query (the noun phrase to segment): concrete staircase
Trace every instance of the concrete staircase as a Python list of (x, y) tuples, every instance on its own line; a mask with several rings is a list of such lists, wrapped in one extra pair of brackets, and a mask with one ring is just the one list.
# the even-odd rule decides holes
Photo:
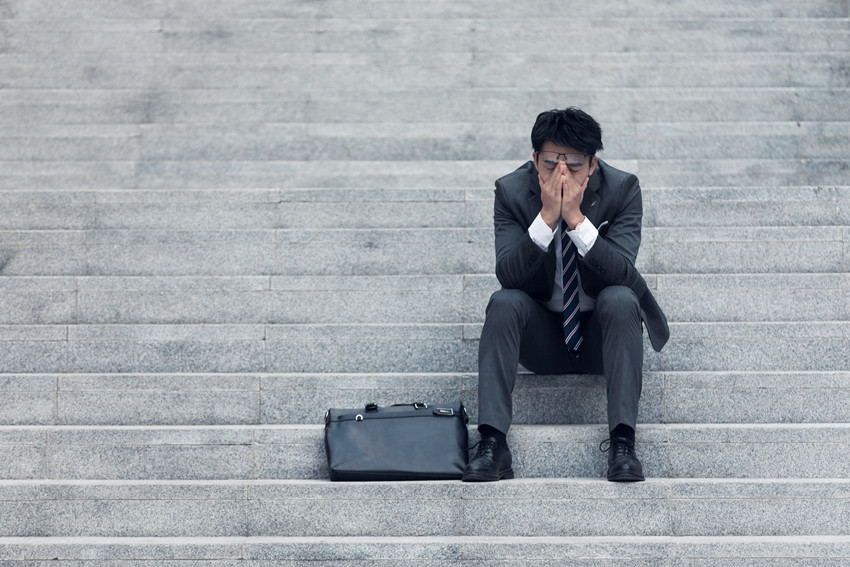
[[(244, 2), (0, 0), (0, 419), (0, 565), (141, 565), (537, 566), (840, 566), (850, 562), (850, 137), (850, 4), (845, 0), (748, 2), (651, 0), (559, 6), (551, 3), (249, 0)], [(327, 408), (444, 399), (463, 399), (475, 420), (477, 340), (487, 299), (498, 285), (493, 275), (492, 182), (529, 158), (529, 130), (539, 110), (580, 105), (603, 123), (606, 161), (639, 174), (644, 194), (644, 232), (639, 265), (671, 320), (672, 340), (660, 355), (648, 348), (638, 447), (649, 481), (625, 486), (604, 482), (605, 395), (598, 376), (523, 376), (516, 395), (517, 424), (511, 433), (518, 480), (473, 486), (457, 482), (330, 484), (324, 466), (322, 417)]]

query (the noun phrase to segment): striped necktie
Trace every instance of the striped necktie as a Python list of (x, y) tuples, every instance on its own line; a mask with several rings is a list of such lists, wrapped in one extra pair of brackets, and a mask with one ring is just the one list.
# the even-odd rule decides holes
[(566, 222), (561, 220), (562, 268), (563, 291), (563, 329), (566, 346), (573, 352), (578, 352), (583, 339), (580, 324), (577, 259), (577, 249), (567, 234), (568, 230)]

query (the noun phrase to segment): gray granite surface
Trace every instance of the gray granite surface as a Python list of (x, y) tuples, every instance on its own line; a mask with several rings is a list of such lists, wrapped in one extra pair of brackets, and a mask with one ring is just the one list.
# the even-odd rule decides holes
[[(743, 2), (708, 0), (585, 3), (580, 10), (504, 0), (367, 1), (0, 0), (0, 474), (0, 564), (14, 566), (256, 566), (601, 567), (838, 567), (850, 559), (847, 443), (850, 439), (850, 227), (850, 104), (850, 9), (846, 0)], [(671, 341), (661, 354), (647, 347), (637, 446), (650, 480), (633, 486), (604, 482), (605, 394), (601, 376), (532, 376), (519, 367), (511, 440), (518, 480), (487, 485), (447, 483), (329, 483), (326, 476), (321, 420), (327, 408), (460, 398), (469, 407), (471, 441), (477, 439), (477, 344), (488, 298), (494, 290), (493, 181), (530, 159), (529, 128), (539, 110), (576, 104), (600, 119), (606, 140), (602, 160), (638, 175), (643, 191), (643, 242), (636, 264), (671, 321)]]

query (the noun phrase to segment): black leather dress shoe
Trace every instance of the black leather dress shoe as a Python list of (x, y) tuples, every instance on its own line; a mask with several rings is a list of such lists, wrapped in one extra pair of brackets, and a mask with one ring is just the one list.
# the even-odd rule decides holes
[(489, 482), (514, 478), (514, 473), (512, 469), (512, 457), (509, 449), (506, 444), (500, 443), (495, 437), (482, 436), (477, 445), (477, 451), (475, 456), (468, 464), (462, 478), (463, 482)]
[(607, 477), (609, 481), (616, 482), (637, 482), (645, 480), (642, 469), (642, 465), (635, 454), (635, 443), (629, 439), (618, 437), (613, 437), (599, 444), (601, 452), (608, 452), (608, 466)]

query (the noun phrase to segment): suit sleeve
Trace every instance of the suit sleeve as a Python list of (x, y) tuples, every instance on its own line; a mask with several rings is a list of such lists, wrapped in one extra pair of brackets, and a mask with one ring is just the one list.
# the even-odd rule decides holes
[(615, 189), (621, 193), (620, 206), (604, 232), (602, 231), (593, 246), (581, 261), (593, 277), (593, 282), (585, 282), (586, 291), (595, 296), (602, 288), (613, 285), (622, 285), (643, 288), (637, 280), (642, 278), (634, 266), (641, 240), (642, 200), (638, 179), (629, 173), (624, 179), (621, 186)]
[(659, 352), (669, 339), (670, 333), (666, 317), (648, 287), (646, 282), (634, 265), (640, 241), (640, 232), (642, 216), (642, 204), (639, 185), (636, 177), (629, 174), (623, 184), (623, 206), (614, 217), (606, 234), (599, 238), (585, 257), (579, 260), (585, 267), (583, 281), (586, 291), (595, 297), (602, 288), (611, 285), (623, 285), (633, 290), (639, 301), (643, 313), (643, 318), (653, 349)]
[[(528, 232), (530, 222), (526, 223), (518, 213), (518, 205), (510, 203), (505, 189), (497, 180), (494, 203), (494, 220), (496, 259), (496, 276), (503, 288), (523, 290), (535, 299), (546, 300), (551, 293), (551, 286), (547, 286), (547, 273), (546, 259), (548, 252), (541, 249), (531, 238)], [(548, 279), (554, 280), (554, 272)]]

